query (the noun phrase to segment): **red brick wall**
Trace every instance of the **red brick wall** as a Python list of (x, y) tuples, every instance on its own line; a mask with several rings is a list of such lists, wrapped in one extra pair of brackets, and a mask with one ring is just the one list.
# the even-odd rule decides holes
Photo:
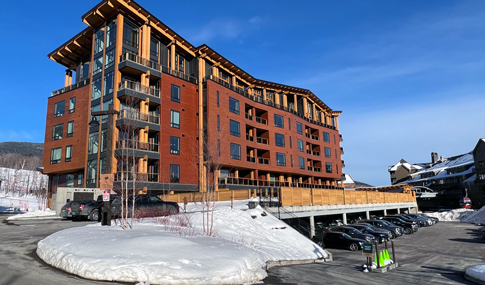
[[(338, 131), (326, 128), (310, 123), (291, 113), (281, 110), (259, 103), (255, 102), (212, 81), (208, 80), (207, 84), (208, 102), (208, 125), (210, 129), (210, 139), (215, 142), (221, 138), (221, 161), (226, 164), (241, 168), (254, 169), (273, 172), (277, 176), (281, 173), (311, 176), (317, 178), (335, 179), (339, 180), (342, 174), (341, 161), (340, 141)], [(246, 157), (246, 146), (248, 146), (260, 149), (270, 150), (270, 165), (263, 165), (247, 162)], [(246, 124), (262, 129), (269, 130), (269, 145), (259, 144), (246, 140)], [(245, 118), (245, 104), (268, 111), (268, 125), (260, 124)], [(305, 157), (305, 169), (306, 167), (306, 158), (321, 161), (322, 167), (322, 172), (316, 172), (300, 169), (298, 162), (298, 156)], [(241, 160), (230, 159), (230, 143), (232, 142), (241, 145)], [(240, 122), (240, 137), (233, 136), (229, 134), (229, 121), (231, 119)], [(306, 153), (306, 142), (310, 142), (313, 144), (319, 144), (321, 149), (320, 156), (314, 156)], [(310, 139), (305, 136), (305, 125), (319, 130), (319, 141)], [(233, 113), (229, 111), (229, 96), (239, 101), (240, 111), (239, 115)], [(276, 152), (285, 153), (286, 157), (286, 167), (276, 165)], [(280, 147), (275, 145), (275, 133), (285, 134), (285, 147)], [(284, 128), (275, 127), (274, 122), (274, 113), (283, 116), (284, 120)], [(332, 162), (332, 173), (325, 173), (325, 162)], [(303, 140), (304, 146), (304, 152), (298, 151), (297, 139)], [(330, 133), (330, 143), (323, 142), (323, 131)], [(324, 147), (331, 147), (331, 158), (326, 158), (324, 154)], [(302, 124), (303, 134), (298, 134), (296, 124), (297, 121)], [(221, 132), (216, 132), (217, 119), (217, 115), (220, 115), (220, 120)], [(217, 90), (220, 94), (219, 107), (217, 107)], [(292, 148), (290, 148), (289, 136), (292, 136)], [(293, 155), (293, 167), (291, 167), (290, 155)], [(290, 118), (291, 124), (291, 131), (288, 126), (288, 118)], [(335, 150), (337, 150), (337, 157), (335, 157)], [(338, 173), (335, 166), (338, 165)]]

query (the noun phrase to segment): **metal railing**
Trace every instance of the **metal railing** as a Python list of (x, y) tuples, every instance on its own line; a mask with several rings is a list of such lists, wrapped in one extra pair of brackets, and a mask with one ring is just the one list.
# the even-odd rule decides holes
[(140, 173), (128, 171), (118, 171), (118, 172), (114, 174), (114, 181), (128, 181), (153, 182), (158, 182), (158, 173)]
[(267, 120), (261, 117), (255, 117), (255, 121), (258, 123), (266, 125), (268, 125), (268, 124)]
[(119, 149), (127, 148), (132, 149), (143, 150), (147, 151), (158, 152), (159, 150), (159, 145), (155, 143), (141, 142), (137, 140), (131, 139), (122, 139), (117, 141), (116, 142), (116, 148)]
[(124, 61), (129, 61), (137, 63), (152, 69), (155, 70), (160, 71), (160, 66), (158, 63), (142, 57), (134, 53), (128, 52), (127, 53), (120, 55), (119, 60), (120, 63)]
[(149, 86), (141, 85), (141, 83), (128, 80), (124, 80), (120, 82), (118, 86), (118, 90), (126, 89), (142, 93), (159, 98), (160, 98), (160, 93), (159, 89), (152, 86)]
[(269, 165), (270, 165), (270, 159), (266, 158), (258, 157), (258, 164)]
[(254, 142), (254, 136), (250, 136), (248, 133), (246, 136), (246, 140), (253, 142)]
[(90, 83), (90, 79), (88, 78), (84, 80), (71, 85), (51, 92), (51, 96), (54, 96), (65, 93), (78, 88), (83, 87), (89, 84)]
[(256, 163), (256, 157), (248, 156), (247, 157), (247, 162), (254, 163)]
[(342, 190), (343, 188), (335, 186), (322, 184), (321, 185), (317, 184), (303, 183), (298, 182), (276, 181), (278, 180), (271, 181), (259, 179), (241, 178), (227, 177), (219, 179), (219, 184), (226, 185), (245, 185), (250, 186), (273, 187), (285, 187), (308, 188), (321, 189), (338, 190)]
[(320, 156), (320, 152), (319, 151), (315, 151), (313, 150), (307, 149), (307, 154), (310, 154), (316, 156)]
[(309, 166), (306, 168), (310, 171), (317, 172), (321, 172), (321, 168), (319, 167), (315, 167)]
[(256, 142), (261, 144), (265, 144), (268, 145), (269, 143), (268, 144), (268, 139), (260, 137), (257, 137), (257, 138)]
[(162, 66), (162, 72), (172, 75), (187, 81), (192, 83), (194, 84), (198, 84), (198, 82), (197, 78), (194, 77), (184, 73), (184, 72), (179, 71), (168, 68), (170, 67)]
[(248, 119), (252, 121), (253, 120), (253, 116), (247, 113), (245, 113), (246, 120), (247, 119)]
[(319, 140), (319, 136), (312, 135), (311, 137), (313, 140), (317, 140), (318, 141)]
[(136, 120), (157, 124), (159, 124), (161, 118), (157, 115), (142, 113), (138, 112), (134, 110), (129, 110), (125, 109), (120, 111), (119, 119), (123, 119), (123, 118)]

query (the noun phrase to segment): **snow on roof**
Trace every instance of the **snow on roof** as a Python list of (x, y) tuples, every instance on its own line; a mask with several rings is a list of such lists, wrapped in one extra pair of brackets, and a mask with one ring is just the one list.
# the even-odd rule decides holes
[[(468, 153), (463, 155), (453, 157), (435, 164), (431, 167), (415, 173), (411, 175), (411, 179), (405, 182), (415, 182), (428, 179), (428, 180), (433, 179), (466, 175), (473, 172), (473, 167), (474, 161), (472, 153)], [(447, 174), (446, 170), (450, 168), (463, 166), (467, 166), (471, 166), (466, 170), (458, 173), (451, 174)], [(434, 172), (435, 174), (434, 176), (426, 178), (421, 178), (421, 174), (427, 173), (429, 172)]]
[(351, 176), (349, 174), (345, 174), (345, 179), (344, 184), (351, 184), (355, 183)]

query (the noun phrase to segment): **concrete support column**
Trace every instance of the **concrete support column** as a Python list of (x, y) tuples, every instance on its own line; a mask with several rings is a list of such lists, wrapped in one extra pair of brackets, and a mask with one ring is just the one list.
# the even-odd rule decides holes
[(368, 211), (364, 212), (366, 213), (366, 219), (370, 219), (370, 212)]
[(339, 129), (338, 117), (335, 117), (336, 127), (335, 125), (336, 129), (336, 130), (340, 130)]
[(408, 214), (411, 213), (411, 207), (408, 207)]
[(384, 212), (384, 216), (387, 216), (387, 209), (384, 209), (383, 212)]
[(175, 39), (173, 43), (170, 47), (171, 64), (170, 68), (173, 70), (176, 70), (175, 61), (175, 51), (176, 43)]
[(397, 213), (400, 214), (400, 208), (397, 208)]
[(294, 94), (294, 109), (297, 113), (298, 109), (297, 100), (297, 96), (298, 95)]
[(274, 97), (275, 95), (274, 101), (275, 99), (275, 103), (279, 105), (281, 104), (280, 99), (280, 94), (277, 92), (275, 92)]
[(310, 216), (309, 218), (310, 222), (310, 238), (313, 238), (315, 235), (315, 225), (314, 216)]
[(345, 224), (347, 224), (347, 214), (345, 213), (342, 214), (343, 222)]
[(266, 89), (263, 89), (263, 100), (267, 100)]
[(70, 70), (66, 70), (65, 73), (65, 87), (70, 86), (72, 81), (72, 71)]
[(313, 103), (312, 106), (312, 113), (313, 111), (312, 118), (315, 119), (316, 119), (316, 104)]
[(287, 94), (283, 94), (283, 102), (282, 103), (284, 107), (288, 107)]
[(305, 97), (303, 97), (303, 111), (304, 117), (308, 117), (307, 106), (307, 98)]
[(234, 172), (235, 178), (239, 178), (239, 175), (238, 170), (234, 170), (236, 171)]
[(236, 76), (232, 76), (232, 83), (231, 83), (235, 88), (236, 86)]

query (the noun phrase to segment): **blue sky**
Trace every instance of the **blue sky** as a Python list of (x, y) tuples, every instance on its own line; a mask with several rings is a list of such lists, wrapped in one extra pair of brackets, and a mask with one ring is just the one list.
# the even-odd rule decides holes
[[(434, 151), (446, 157), (471, 151), (480, 137), (484, 137), (485, 103), (485, 1), (360, 1), (245, 1), (243, 6), (237, 1), (178, 1), (163, 2), (152, 0), (138, 0), (137, 2), (194, 45), (207, 44), (250, 74), (257, 78), (310, 89), (334, 110), (341, 110), (340, 125), (343, 142), (345, 165), (344, 172), (352, 175), (354, 179), (378, 186), (389, 184), (388, 166), (403, 158), (410, 162), (425, 162), (430, 160), (430, 153)], [(44, 142), (47, 99), (51, 91), (61, 88), (64, 82), (64, 67), (47, 59), (47, 54), (86, 27), (79, 18), (99, 1), (20, 1), (4, 1), (0, 13), (0, 18), (6, 28), (0, 31), (1, 39), (9, 39), (0, 46), (3, 55), (1, 68), (3, 109), (0, 113), (0, 141)]]

